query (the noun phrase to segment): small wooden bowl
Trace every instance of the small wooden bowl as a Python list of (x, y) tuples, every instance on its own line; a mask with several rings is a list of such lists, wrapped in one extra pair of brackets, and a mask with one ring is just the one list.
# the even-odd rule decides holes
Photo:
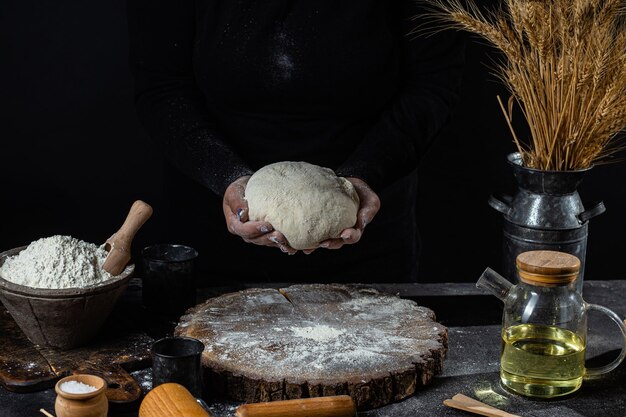
[[(57, 417), (106, 417), (108, 410), (108, 401), (105, 394), (107, 386), (106, 381), (102, 378), (95, 375), (81, 374), (66, 377), (59, 380), (55, 386), (55, 392), (58, 394), (55, 402), (55, 410)], [(61, 385), (69, 381), (77, 381), (95, 387), (95, 391), (87, 393), (74, 393), (66, 392), (61, 389)]]
[[(118, 298), (125, 290), (134, 271), (134, 264), (129, 264), (121, 274), (101, 284), (83, 288), (55, 289), (34, 288), (13, 283), (0, 276), (0, 299), (20, 328), (32, 343), (46, 345), (62, 349), (70, 349), (85, 344), (93, 338), (111, 312)], [(0, 267), (8, 257), (16, 255), (27, 246), (23, 246), (0, 253)]]

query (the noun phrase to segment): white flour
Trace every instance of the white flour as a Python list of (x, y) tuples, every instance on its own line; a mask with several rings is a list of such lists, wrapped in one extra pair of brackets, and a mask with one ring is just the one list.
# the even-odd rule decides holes
[(328, 341), (336, 338), (346, 332), (343, 330), (339, 330), (329, 326), (325, 325), (315, 325), (317, 326), (295, 327), (290, 327), (290, 330), (297, 336), (303, 338), (311, 339), (320, 342)]
[(38, 288), (60, 289), (69, 288), (81, 288), (98, 284), (113, 277), (101, 268), (108, 253), (103, 248), (68, 236), (57, 235), (47, 238), (43, 238), (33, 242), (25, 249), (17, 255), (6, 259), (4, 263), (0, 268), (0, 274), (4, 279), (20, 285)]

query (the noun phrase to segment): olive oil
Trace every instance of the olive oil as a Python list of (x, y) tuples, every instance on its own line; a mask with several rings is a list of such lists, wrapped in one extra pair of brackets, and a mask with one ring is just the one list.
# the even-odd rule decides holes
[(528, 396), (547, 398), (566, 395), (575, 391), (581, 386), (585, 370), (585, 341), (575, 333), (564, 329), (552, 326), (529, 324), (522, 324), (509, 327), (503, 330), (502, 339), (501, 366), (501, 381), (504, 386), (517, 393)]

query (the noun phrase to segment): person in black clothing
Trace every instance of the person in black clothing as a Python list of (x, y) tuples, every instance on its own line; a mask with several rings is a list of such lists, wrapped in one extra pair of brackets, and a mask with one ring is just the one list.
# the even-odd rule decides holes
[[(131, 39), (131, 66), (136, 82), (136, 101), (139, 117), (151, 137), (161, 146), (168, 160), (169, 239), (194, 245), (204, 257), (204, 269), (215, 279), (241, 280), (342, 282), (357, 281), (400, 282), (417, 280), (418, 242), (415, 209), (418, 163), (447, 119), (458, 98), (464, 47), (453, 32), (418, 38), (410, 35), (423, 14), (415, 0), (351, 0), (331, 2), (288, 0), (249, 1), (129, 0), (129, 23)], [(342, 232), (342, 238), (325, 242), (311, 255), (286, 256), (274, 247), (293, 254), (283, 236), (266, 223), (247, 221), (243, 193), (247, 179), (256, 169), (276, 161), (305, 161), (330, 168), (354, 183), (362, 200), (356, 226)]]

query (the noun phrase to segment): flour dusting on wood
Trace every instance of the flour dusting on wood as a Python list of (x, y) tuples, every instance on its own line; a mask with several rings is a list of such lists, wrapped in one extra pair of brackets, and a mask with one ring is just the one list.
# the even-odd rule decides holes
[(317, 326), (294, 327), (289, 328), (293, 333), (297, 337), (310, 339), (319, 342), (326, 342), (335, 339), (339, 336), (345, 333), (345, 330), (341, 330), (325, 325), (315, 325)]
[(214, 298), (196, 307), (183, 316), (175, 334), (199, 338), (206, 345), (202, 360), (234, 399), (246, 401), (284, 399), (345, 393), (352, 395), (361, 407), (379, 406), (405, 397), (413, 393), (416, 387), (427, 383), (441, 368), (447, 345), (447, 329), (434, 321), (434, 312), (411, 301), (368, 289), (339, 285), (295, 285), (282, 290), (288, 297), (273, 289), (251, 289)]

